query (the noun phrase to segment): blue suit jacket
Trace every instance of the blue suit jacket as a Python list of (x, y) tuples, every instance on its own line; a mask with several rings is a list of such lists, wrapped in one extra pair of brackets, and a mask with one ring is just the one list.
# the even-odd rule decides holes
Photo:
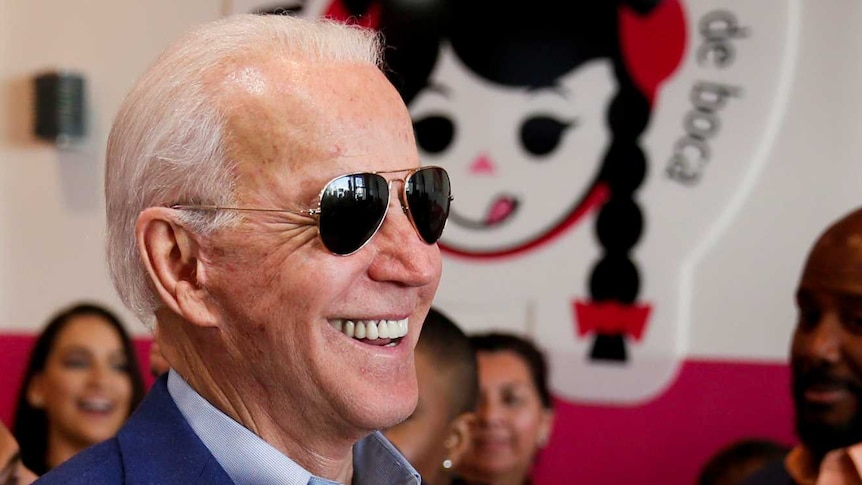
[(158, 379), (142, 403), (114, 438), (87, 449), (44, 475), (36, 484), (91, 485), (128, 484), (141, 485), (175, 485), (196, 484), (233, 485), (232, 481), (210, 452), (193, 431), (174, 403), (167, 390), (167, 375)]

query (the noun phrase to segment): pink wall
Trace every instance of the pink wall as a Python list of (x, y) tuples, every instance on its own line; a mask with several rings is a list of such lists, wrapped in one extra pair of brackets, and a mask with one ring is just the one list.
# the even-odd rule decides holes
[(541, 457), (536, 474), (536, 484), (585, 483), (593, 485), (613, 485), (629, 483), (664, 485), (690, 485), (695, 483), (699, 468), (713, 452), (730, 441), (745, 437), (766, 437), (790, 444), (794, 442), (792, 426), (792, 405), (789, 393), (789, 371), (786, 365), (772, 364), (687, 360), (672, 386), (658, 398), (639, 406), (629, 407), (607, 407), (564, 402), (557, 402), (557, 422), (549, 445)]
[[(638, 406), (613, 407), (558, 401), (556, 405), (556, 424), (550, 443), (541, 456), (536, 473), (536, 484), (587, 483), (594, 485), (633, 483), (652, 485), (691, 485), (695, 481), (699, 468), (713, 452), (734, 439), (745, 437), (768, 437), (791, 444), (794, 440), (792, 429), (792, 407), (789, 395), (789, 371), (786, 365), (719, 361), (688, 360), (683, 365), (673, 385), (658, 398)], [(15, 396), (32, 336), (0, 334), (0, 381), (0, 419), (7, 424), (11, 422)], [(143, 369), (148, 369), (149, 339), (136, 341)]]

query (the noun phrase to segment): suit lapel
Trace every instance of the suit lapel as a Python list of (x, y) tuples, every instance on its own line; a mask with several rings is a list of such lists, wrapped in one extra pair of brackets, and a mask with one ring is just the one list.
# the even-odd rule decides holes
[(158, 379), (142, 403), (117, 435), (123, 460), (127, 485), (204, 483), (216, 485), (233, 485), (231, 480), (206, 447), (195, 434), (173, 401), (167, 389), (167, 375)]

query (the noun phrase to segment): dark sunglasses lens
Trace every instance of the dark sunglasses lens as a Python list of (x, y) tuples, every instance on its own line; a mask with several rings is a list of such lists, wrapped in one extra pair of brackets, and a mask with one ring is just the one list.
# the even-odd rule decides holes
[(363, 173), (345, 175), (334, 180), (327, 185), (321, 198), (319, 230), (322, 241), (331, 252), (341, 255), (351, 254), (362, 247), (376, 232), (385, 216), (389, 198), (388, 185), (385, 178), (376, 174)]
[(450, 180), (446, 171), (438, 167), (425, 167), (414, 173), (407, 181), (405, 188), (407, 202), (411, 217), (419, 234), (424, 241), (430, 244), (434, 243), (440, 238), (446, 223), (449, 213), (451, 194)]

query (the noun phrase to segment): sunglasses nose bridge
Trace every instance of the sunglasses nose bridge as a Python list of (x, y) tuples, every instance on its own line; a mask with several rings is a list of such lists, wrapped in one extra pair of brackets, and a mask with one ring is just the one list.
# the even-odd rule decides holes
[[(388, 186), (390, 199), (393, 193), (397, 194), (396, 196), (402, 210), (405, 214), (409, 213), (409, 209), (407, 203), (405, 195), (406, 179), (393, 179), (388, 181)], [(401, 184), (401, 189), (397, 191), (393, 191), (393, 183), (400, 182)]]

